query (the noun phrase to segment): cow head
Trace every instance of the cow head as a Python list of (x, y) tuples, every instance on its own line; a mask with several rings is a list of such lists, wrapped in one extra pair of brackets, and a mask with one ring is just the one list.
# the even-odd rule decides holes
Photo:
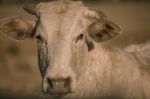
[(48, 3), (41, 3), (33, 8), (27, 7), (23, 8), (28, 12), (36, 16), (36, 20), (34, 23), (18, 17), (13, 17), (0, 20), (0, 32), (8, 35), (11, 37), (19, 40), (27, 38), (33, 38), (37, 39), (38, 47), (38, 52), (39, 66), (43, 80), (43, 91), (52, 95), (67, 94), (75, 91), (76, 87), (76, 83), (80, 77), (86, 70), (88, 54), (90, 51), (94, 50), (95, 43), (99, 43), (111, 39), (121, 33), (120, 27), (115, 24), (107, 19), (106, 15), (99, 11), (95, 11), (83, 5), (81, 1), (71, 1), (63, 0), (61, 1), (55, 1)]

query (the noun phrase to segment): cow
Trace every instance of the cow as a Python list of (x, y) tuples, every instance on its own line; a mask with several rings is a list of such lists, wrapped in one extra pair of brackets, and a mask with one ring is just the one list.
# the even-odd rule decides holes
[(122, 30), (121, 30), (120, 26), (109, 20), (107, 16), (103, 12), (92, 9), (84, 5), (82, 1), (72, 0), (58, 0), (44, 3), (40, 3), (34, 6), (25, 6), (24, 9), (29, 13), (35, 16), (35, 22), (17, 16), (6, 18), (0, 20), (0, 33), (7, 35), (12, 38), (18, 40), (23, 40), (29, 38), (36, 39), (37, 43), (38, 53), (38, 61), (42, 79), (42, 88), (44, 93), (48, 94), (54, 98), (74, 99), (95, 99), (100, 98), (107, 99), (105, 98), (134, 99), (142, 99), (146, 98), (144, 86), (144, 80), (142, 73), (140, 69), (140, 65), (134, 56), (130, 52), (115, 48), (106, 47), (103, 43), (105, 41), (110, 40), (120, 34)]

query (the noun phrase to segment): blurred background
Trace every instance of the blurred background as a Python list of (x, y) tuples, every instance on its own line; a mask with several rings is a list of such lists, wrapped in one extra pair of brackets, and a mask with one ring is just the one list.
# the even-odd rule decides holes
[[(19, 99), (30, 98), (35, 99), (33, 98), (45, 99), (50, 97), (45, 95), (42, 92), (42, 81), (38, 67), (37, 58), (37, 53), (36, 42), (32, 40), (18, 41), (20, 42), (16, 41), (10, 39), (4, 35), (0, 35), (0, 99), (8, 99), (12, 98), (12, 99), (16, 98)], [(90, 7), (103, 11), (108, 17), (109, 19), (122, 27), (123, 31), (121, 35), (114, 39), (110, 41), (104, 42), (105, 44), (109, 46), (123, 48), (131, 44), (138, 44), (143, 43), (148, 40), (150, 40), (150, 0), (84, 0), (84, 3)], [(23, 10), (22, 7), (25, 4), (29, 4), (47, 1), (49, 0), (0, 0), (0, 18), (2, 18), (12, 16), (19, 16), (33, 20), (33, 16), (30, 15)]]

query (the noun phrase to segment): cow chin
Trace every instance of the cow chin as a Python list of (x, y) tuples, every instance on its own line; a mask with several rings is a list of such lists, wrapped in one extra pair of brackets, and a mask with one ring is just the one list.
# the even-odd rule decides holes
[(52, 91), (48, 89), (47, 88), (47, 93), (52, 96), (65, 96), (70, 94), (73, 93), (72, 91), (68, 89), (69, 90), (58, 90), (60, 89), (53, 91)]

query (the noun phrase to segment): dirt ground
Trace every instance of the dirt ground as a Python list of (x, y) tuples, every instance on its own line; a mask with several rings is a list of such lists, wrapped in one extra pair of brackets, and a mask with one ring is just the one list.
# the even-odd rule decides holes
[[(37, 55), (36, 42), (32, 40), (28, 40), (17, 42), (19, 41), (14, 41), (10, 39), (4, 35), (0, 35), (0, 98), (15, 97), (17, 96), (18, 99), (21, 97), (28, 97), (32, 96), (37, 98), (38, 97), (43, 99), (44, 98), (49, 97), (42, 94), (42, 86), (41, 82), (42, 82), (40, 75), (39, 68), (38, 70)], [(135, 44), (142, 43), (150, 39), (150, 3), (96, 3), (98, 4), (92, 3), (87, 3), (85, 4), (89, 6), (102, 11), (109, 17), (109, 19), (118, 24), (122, 27), (123, 31), (122, 35), (121, 35), (114, 39), (110, 41), (103, 43), (109, 46), (122, 48), (130, 44)], [(25, 12), (21, 7), (21, 5), (0, 5), (0, 18), (2, 18), (12, 16), (19, 16), (30, 19), (33, 19), (33, 16), (30, 15)]]

